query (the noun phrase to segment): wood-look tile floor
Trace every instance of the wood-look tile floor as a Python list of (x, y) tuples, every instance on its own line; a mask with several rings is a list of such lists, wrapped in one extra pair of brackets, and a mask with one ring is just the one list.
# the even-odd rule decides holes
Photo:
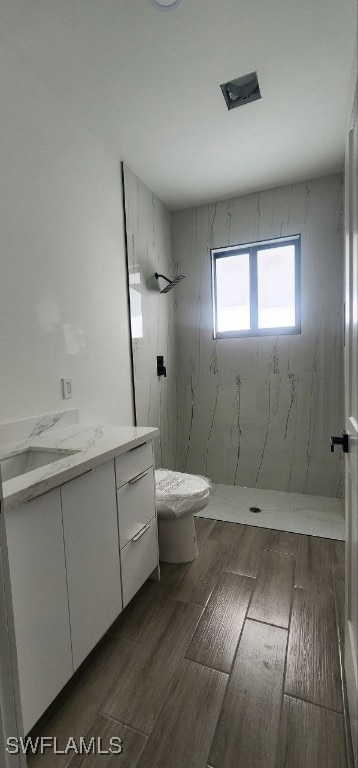
[(64, 747), (70, 737), (101, 738), (105, 748), (111, 736), (123, 738), (122, 755), (37, 755), (29, 760), (30, 768), (200, 768), (347, 768), (340, 673), (340, 656), (343, 644), (343, 614), (344, 544), (300, 535), (196, 518), (200, 554), (197, 560), (188, 565), (162, 565), (161, 583), (147, 582), (51, 708), (33, 735), (57, 736), (59, 749)]

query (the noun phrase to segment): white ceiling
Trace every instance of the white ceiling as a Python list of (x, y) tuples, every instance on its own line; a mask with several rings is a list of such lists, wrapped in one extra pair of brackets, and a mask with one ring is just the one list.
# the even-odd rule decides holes
[[(356, 28), (356, 0), (185, 0), (179, 8), (168, 13), (154, 9), (147, 0), (1, 0), (0, 43), (15, 54), (98, 136), (172, 209), (332, 173), (342, 168), (349, 85)], [(220, 83), (257, 70), (263, 99), (228, 112), (219, 87)]]

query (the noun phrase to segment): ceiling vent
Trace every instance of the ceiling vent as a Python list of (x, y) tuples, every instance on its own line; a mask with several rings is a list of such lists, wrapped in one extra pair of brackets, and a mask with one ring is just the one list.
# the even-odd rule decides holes
[(261, 98), (261, 95), (256, 71), (249, 74), (220, 85), (228, 108), (230, 110), (245, 104), (252, 102)]

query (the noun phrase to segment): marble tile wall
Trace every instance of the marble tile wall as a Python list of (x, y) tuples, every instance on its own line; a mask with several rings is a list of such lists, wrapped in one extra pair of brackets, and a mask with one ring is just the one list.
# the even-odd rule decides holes
[[(171, 279), (177, 272), (173, 257), (171, 230), (171, 214), (152, 192), (135, 176), (128, 167), (124, 166), (125, 199), (132, 331), (132, 345), (137, 425), (160, 427), (161, 437), (155, 441), (156, 465), (172, 469), (176, 469), (177, 433), (177, 383), (176, 302), (182, 289), (180, 284), (167, 294), (160, 294), (158, 281), (154, 277), (155, 272), (162, 273)], [(157, 376), (156, 355), (163, 355), (167, 371), (167, 378)], [(165, 287), (165, 282), (161, 281), (160, 286)]]
[[(343, 244), (342, 221), (343, 191), (341, 175), (333, 176), (266, 191), (174, 213), (172, 217), (174, 260), (187, 277), (177, 295), (178, 371), (178, 411), (180, 415), (176, 466), (183, 471), (206, 474), (219, 483), (339, 497), (343, 492), (343, 462), (341, 453), (330, 454), (329, 435), (343, 429)], [(301, 233), (302, 243), (302, 334), (291, 336), (212, 340), (210, 248)]]

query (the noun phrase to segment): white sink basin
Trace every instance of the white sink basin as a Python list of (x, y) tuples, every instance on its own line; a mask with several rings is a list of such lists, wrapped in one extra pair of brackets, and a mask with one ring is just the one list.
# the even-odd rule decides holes
[(75, 451), (63, 449), (47, 449), (32, 447), (13, 455), (5, 457), (0, 460), (2, 480), (4, 482), (39, 468), (50, 464), (71, 455), (78, 453), (80, 451)]

